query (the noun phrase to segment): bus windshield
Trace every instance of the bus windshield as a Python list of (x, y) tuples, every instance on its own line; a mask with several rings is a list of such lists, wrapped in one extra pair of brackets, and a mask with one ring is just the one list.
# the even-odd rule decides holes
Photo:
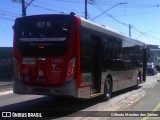
[(65, 15), (64, 16), (52, 15), (44, 15), (42, 16), (28, 17), (20, 18), (16, 20), (15, 28), (17, 32), (17, 35), (18, 45), (20, 53), (26, 56), (44, 56), (57, 55), (61, 55), (65, 52), (67, 45), (67, 41), (69, 30), (69, 16)]

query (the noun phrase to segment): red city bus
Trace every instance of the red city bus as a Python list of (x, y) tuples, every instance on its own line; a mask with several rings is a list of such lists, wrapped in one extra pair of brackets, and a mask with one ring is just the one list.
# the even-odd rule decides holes
[(69, 15), (58, 14), (52, 15), (36, 15), (19, 18), (16, 19), (14, 27), (13, 59), (14, 63), (14, 68), (13, 87), (14, 93), (21, 94), (55, 95), (56, 96), (69, 96), (77, 98), (92, 98), (101, 95), (106, 101), (111, 97), (111, 93), (123, 89), (134, 86), (138, 87), (141, 81), (145, 81), (146, 69), (146, 51), (145, 44), (139, 41), (132, 39), (110, 29), (96, 24), (90, 21), (84, 19), (72, 13)]

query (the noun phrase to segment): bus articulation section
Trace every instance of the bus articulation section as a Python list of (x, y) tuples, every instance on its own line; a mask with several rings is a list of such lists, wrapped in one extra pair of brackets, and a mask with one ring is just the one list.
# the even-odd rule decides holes
[(120, 90), (133, 86), (138, 87), (141, 82), (145, 81), (146, 69), (146, 48), (144, 43), (125, 36), (108, 28), (99, 25), (75, 15), (75, 14), (66, 15), (58, 14), (51, 15), (36, 15), (19, 18), (16, 19), (14, 27), (13, 57), (14, 65), (13, 87), (14, 93), (21, 94), (53, 95), (56, 96), (69, 96), (77, 98), (92, 98), (100, 95), (104, 100), (108, 100), (111, 96), (111, 93)]

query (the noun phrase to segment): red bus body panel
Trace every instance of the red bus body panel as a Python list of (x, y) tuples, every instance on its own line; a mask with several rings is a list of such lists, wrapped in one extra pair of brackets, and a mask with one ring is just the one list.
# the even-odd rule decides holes
[[(67, 49), (66, 53), (62, 56), (44, 57), (27, 57), (20, 55), (20, 53), (17, 46), (17, 42), (16, 31), (14, 31), (14, 56), (16, 59), (17, 60), (20, 77), (23, 82), (25, 85), (38, 86), (50, 86), (59, 87), (63, 85), (66, 80), (66, 76), (67, 72), (68, 64), (71, 59), (74, 58), (76, 59), (75, 68), (74, 79), (80, 79), (80, 41), (79, 39), (80, 33), (79, 34), (80, 24), (81, 23), (80, 18), (76, 17), (77, 16), (72, 16), (72, 22), (69, 34)], [(80, 82), (78, 82), (78, 85), (80, 85)], [(39, 48), (42, 49), (44, 48)]]
[(23, 69), (22, 70), (22, 74), (21, 72), (23, 82), (28, 85), (32, 85), (49, 86), (59, 86), (63, 84), (66, 76), (66, 72), (65, 72), (67, 68), (67, 64), (64, 64), (68, 62), (62, 57), (60, 58), (56, 58), (52, 57), (54, 58), (37, 58), (34, 65), (21, 65)]

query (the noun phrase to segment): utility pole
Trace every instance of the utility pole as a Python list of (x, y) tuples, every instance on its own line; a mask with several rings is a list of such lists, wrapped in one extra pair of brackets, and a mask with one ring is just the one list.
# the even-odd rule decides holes
[(131, 27), (132, 27), (129, 23), (129, 37), (131, 37)]
[(26, 15), (26, 11), (25, 0), (22, 0), (22, 16), (25, 17)]
[(87, 19), (87, 1), (89, 0), (85, 0), (85, 19)]
[(28, 3), (27, 4), (25, 0), (12, 0), (12, 2), (17, 2), (22, 4), (22, 16), (25, 17), (26, 15), (26, 11), (27, 7), (35, 0), (32, 0)]

